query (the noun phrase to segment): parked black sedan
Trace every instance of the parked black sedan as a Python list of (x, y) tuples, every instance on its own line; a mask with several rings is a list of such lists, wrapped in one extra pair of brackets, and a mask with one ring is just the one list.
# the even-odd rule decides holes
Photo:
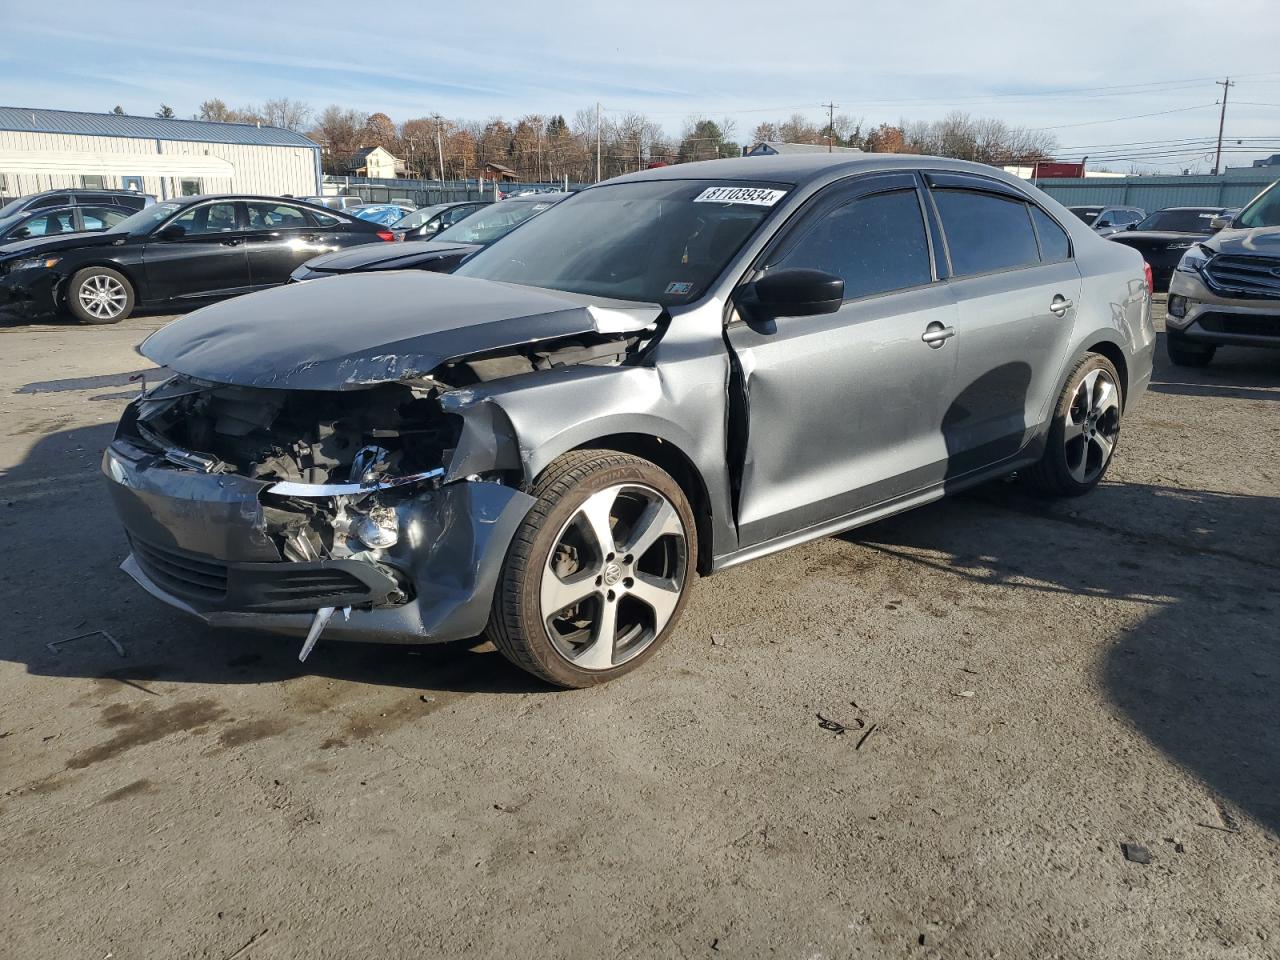
[(1222, 207), (1172, 207), (1157, 211), (1126, 230), (1110, 235), (1110, 240), (1127, 245), (1139, 251), (1152, 270), (1154, 289), (1157, 293), (1167, 291), (1175, 268), (1185, 252), (1195, 243), (1217, 233), (1211, 222), (1225, 212)]
[(471, 255), (505, 235), (519, 225), (571, 195), (563, 192), (506, 200), (485, 206), (439, 233), (431, 241), (409, 241), (385, 247), (340, 251), (319, 256), (303, 264), (291, 276), (290, 283), (344, 273), (412, 269), (449, 274)]
[(387, 228), (307, 204), (263, 196), (192, 196), (154, 204), (103, 232), (60, 234), (0, 245), (0, 307), (8, 304), (29, 317), (52, 314), (65, 309), (84, 323), (103, 324), (120, 322), (138, 306), (169, 307), (193, 305), (285, 283), (297, 265), (318, 253), (395, 238)]
[(491, 203), (488, 199), (467, 201), (440, 203), (416, 209), (392, 225), (392, 229), (399, 240), (423, 240), (432, 238), (440, 232)]

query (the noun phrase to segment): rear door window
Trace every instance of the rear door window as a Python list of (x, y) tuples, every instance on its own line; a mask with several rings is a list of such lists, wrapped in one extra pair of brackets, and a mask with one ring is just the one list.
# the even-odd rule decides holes
[(1052, 218), (1036, 205), (1030, 207), (1039, 243), (1042, 262), (1055, 262), (1068, 259), (1071, 254), (1069, 235)]
[(957, 189), (935, 189), (934, 194), (946, 239), (954, 275), (958, 277), (1019, 268), (1039, 264), (1040, 256), (1027, 203), (1015, 199), (976, 191)]
[(830, 211), (802, 235), (800, 239), (770, 269), (811, 268), (839, 276), (845, 281), (845, 299), (850, 300), (918, 286), (933, 281), (928, 242), (917, 193), (908, 189), (873, 195), (854, 200)]
[(109, 229), (124, 220), (131, 214), (129, 210), (117, 207), (107, 206), (109, 207), (82, 207), (81, 211), (85, 230), (98, 231)]
[(247, 204), (249, 230), (273, 230), (306, 228), (309, 224), (302, 210), (289, 205), (268, 203), (252, 202)]

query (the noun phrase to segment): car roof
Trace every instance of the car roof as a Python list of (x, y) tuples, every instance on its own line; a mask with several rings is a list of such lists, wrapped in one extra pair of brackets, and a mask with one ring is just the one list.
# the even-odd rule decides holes
[(1162, 208), (1156, 212), (1186, 211), (1209, 212), (1219, 212), (1227, 208), (1216, 206), (1175, 206)]
[(864, 172), (928, 169), (974, 174), (1008, 183), (1029, 186), (1027, 182), (989, 165), (968, 161), (923, 155), (882, 153), (840, 154), (819, 152), (807, 154), (786, 154), (720, 159), (678, 164), (630, 173), (604, 182), (610, 184), (659, 180), (773, 181), (800, 186)]

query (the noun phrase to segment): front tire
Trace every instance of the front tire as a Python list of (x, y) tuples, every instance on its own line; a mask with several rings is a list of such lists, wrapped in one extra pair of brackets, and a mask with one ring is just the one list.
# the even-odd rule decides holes
[(1212, 360), (1216, 352), (1216, 345), (1201, 343), (1189, 340), (1180, 334), (1172, 331), (1166, 331), (1166, 350), (1171, 362), (1178, 366), (1191, 367), (1207, 367)]
[(580, 688), (602, 683), (635, 669), (652, 655), (672, 631), (684, 607), (697, 563), (696, 525), (689, 503), (679, 485), (659, 467), (638, 457), (607, 450), (579, 450), (563, 455), (547, 467), (529, 491), (537, 500), (512, 540), (495, 596), (487, 634), (498, 649), (517, 666), (557, 686)]
[(1088, 353), (1076, 364), (1069, 375), (1056, 407), (1041, 460), (1030, 472), (1030, 478), (1041, 491), (1053, 496), (1079, 496), (1092, 490), (1102, 479), (1110, 465), (1119, 436), (1123, 399), (1119, 376), (1114, 365), (1103, 355)]
[(95, 325), (114, 324), (126, 318), (131, 314), (135, 304), (135, 293), (129, 280), (119, 272), (105, 267), (88, 267), (75, 273), (67, 288), (66, 304), (71, 313), (83, 323)]

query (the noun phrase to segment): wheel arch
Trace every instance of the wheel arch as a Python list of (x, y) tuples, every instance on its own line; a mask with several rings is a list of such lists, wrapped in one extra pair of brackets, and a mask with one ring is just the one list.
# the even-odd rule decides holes
[(1090, 353), (1101, 355), (1110, 361), (1115, 367), (1121, 379), (1122, 385), (1122, 405), (1127, 406), (1129, 396), (1130, 386), (1128, 363), (1123, 349), (1111, 339), (1101, 339), (1085, 349), (1081, 354)]
[(603, 449), (630, 454), (653, 463), (670, 475), (685, 494), (695, 518), (698, 553), (698, 573), (705, 576), (710, 573), (713, 554), (712, 518), (713, 510), (707, 484), (691, 457), (676, 444), (660, 437), (641, 433), (613, 433), (578, 444), (574, 449)]
[(66, 299), (69, 288), (76, 274), (86, 269), (100, 267), (120, 273), (130, 284), (133, 290), (135, 309), (142, 304), (144, 291), (140, 278), (133, 268), (105, 258), (96, 257), (71, 266), (63, 275), (56, 289), (56, 296), (59, 306), (66, 308)]

